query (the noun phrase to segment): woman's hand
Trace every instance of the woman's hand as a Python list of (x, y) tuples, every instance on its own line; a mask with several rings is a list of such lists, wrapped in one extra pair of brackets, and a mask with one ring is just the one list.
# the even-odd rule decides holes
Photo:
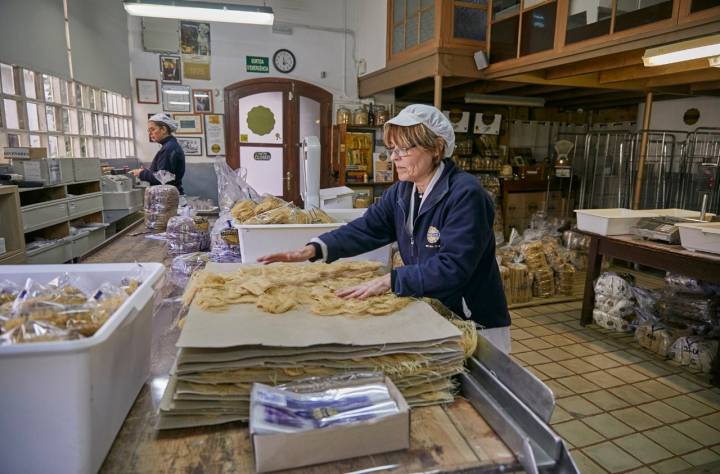
[(138, 168), (129, 171), (130, 174), (136, 177), (140, 175), (140, 174), (143, 170), (143, 168)]
[(262, 256), (257, 259), (257, 262), (267, 264), (277, 262), (302, 262), (314, 257), (315, 257), (315, 247), (312, 245), (308, 245), (298, 250), (278, 253)]
[(383, 294), (387, 292), (391, 289), (391, 275), (389, 273), (383, 276), (361, 284), (352, 287), (341, 289), (336, 291), (336, 295), (341, 298), (348, 299), (354, 298), (361, 299), (365, 299), (371, 296), (375, 296)]

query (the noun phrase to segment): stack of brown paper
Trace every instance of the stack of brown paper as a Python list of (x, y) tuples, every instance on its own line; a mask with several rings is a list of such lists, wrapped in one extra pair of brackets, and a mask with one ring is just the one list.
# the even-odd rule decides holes
[[(462, 372), (465, 357), (461, 331), (424, 302), (415, 301), (402, 309), (386, 316), (361, 318), (343, 315), (328, 317), (316, 316), (301, 306), (280, 315), (269, 315), (252, 304), (233, 304), (220, 312), (209, 312), (191, 304), (178, 344), (178, 357), (160, 406), (160, 429), (207, 425), (248, 420), (249, 398), (252, 382), (278, 384), (312, 376), (327, 376), (350, 371), (380, 370), (390, 377), (412, 407), (450, 402), (453, 398), (452, 376)], [(234, 264), (215, 264), (207, 268), (215, 272), (232, 271), (238, 267)]]

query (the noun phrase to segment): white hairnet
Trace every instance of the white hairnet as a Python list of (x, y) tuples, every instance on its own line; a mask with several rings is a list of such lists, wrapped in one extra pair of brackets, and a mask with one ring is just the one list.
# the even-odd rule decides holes
[(178, 127), (178, 122), (171, 117), (165, 113), (157, 113), (150, 117), (148, 121), (158, 122), (166, 124), (170, 129), (173, 133)]
[(422, 123), (437, 135), (443, 138), (446, 144), (444, 152), (445, 157), (449, 157), (453, 154), (455, 142), (455, 136), (453, 128), (450, 122), (444, 114), (439, 110), (432, 106), (421, 104), (413, 104), (406, 107), (395, 117), (389, 120), (387, 123), (405, 127), (415, 125)]

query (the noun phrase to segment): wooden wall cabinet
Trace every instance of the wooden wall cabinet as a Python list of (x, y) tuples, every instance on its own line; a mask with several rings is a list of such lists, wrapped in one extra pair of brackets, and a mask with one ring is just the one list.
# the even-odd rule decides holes
[(22, 228), (23, 228), (22, 220), (20, 212), (20, 198), (17, 186), (0, 186), (0, 221), (2, 224), (0, 227), (0, 237), (5, 239), (6, 252), (0, 255), (0, 264), (17, 264), (24, 263), (25, 259), (25, 242)]

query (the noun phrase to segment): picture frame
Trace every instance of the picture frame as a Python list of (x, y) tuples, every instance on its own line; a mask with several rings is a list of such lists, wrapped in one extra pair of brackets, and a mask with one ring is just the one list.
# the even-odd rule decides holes
[(206, 156), (210, 157), (221, 156), (225, 156), (225, 139), (224, 114), (203, 114), (204, 124), (205, 140), (206, 152)]
[(162, 101), (163, 111), (168, 112), (192, 113), (191, 96), (191, 88), (188, 86), (179, 85), (163, 84), (161, 89), (162, 91)]
[(210, 89), (193, 89), (192, 94), (193, 110), (195, 114), (210, 114), (214, 112), (213, 97), (213, 91)]
[(178, 127), (175, 133), (179, 135), (184, 135), (203, 134), (203, 119), (201, 114), (183, 114), (177, 113), (172, 116), (178, 123)]
[(184, 152), (186, 156), (202, 156), (203, 152), (202, 143), (202, 137), (177, 137), (177, 140)]
[(144, 79), (136, 78), (136, 84), (137, 102), (143, 104), (159, 104), (159, 92), (158, 81), (153, 79)]
[(179, 55), (161, 54), (159, 57), (160, 68), (162, 80), (163, 83), (172, 84), (182, 84), (181, 63), (181, 58)]

